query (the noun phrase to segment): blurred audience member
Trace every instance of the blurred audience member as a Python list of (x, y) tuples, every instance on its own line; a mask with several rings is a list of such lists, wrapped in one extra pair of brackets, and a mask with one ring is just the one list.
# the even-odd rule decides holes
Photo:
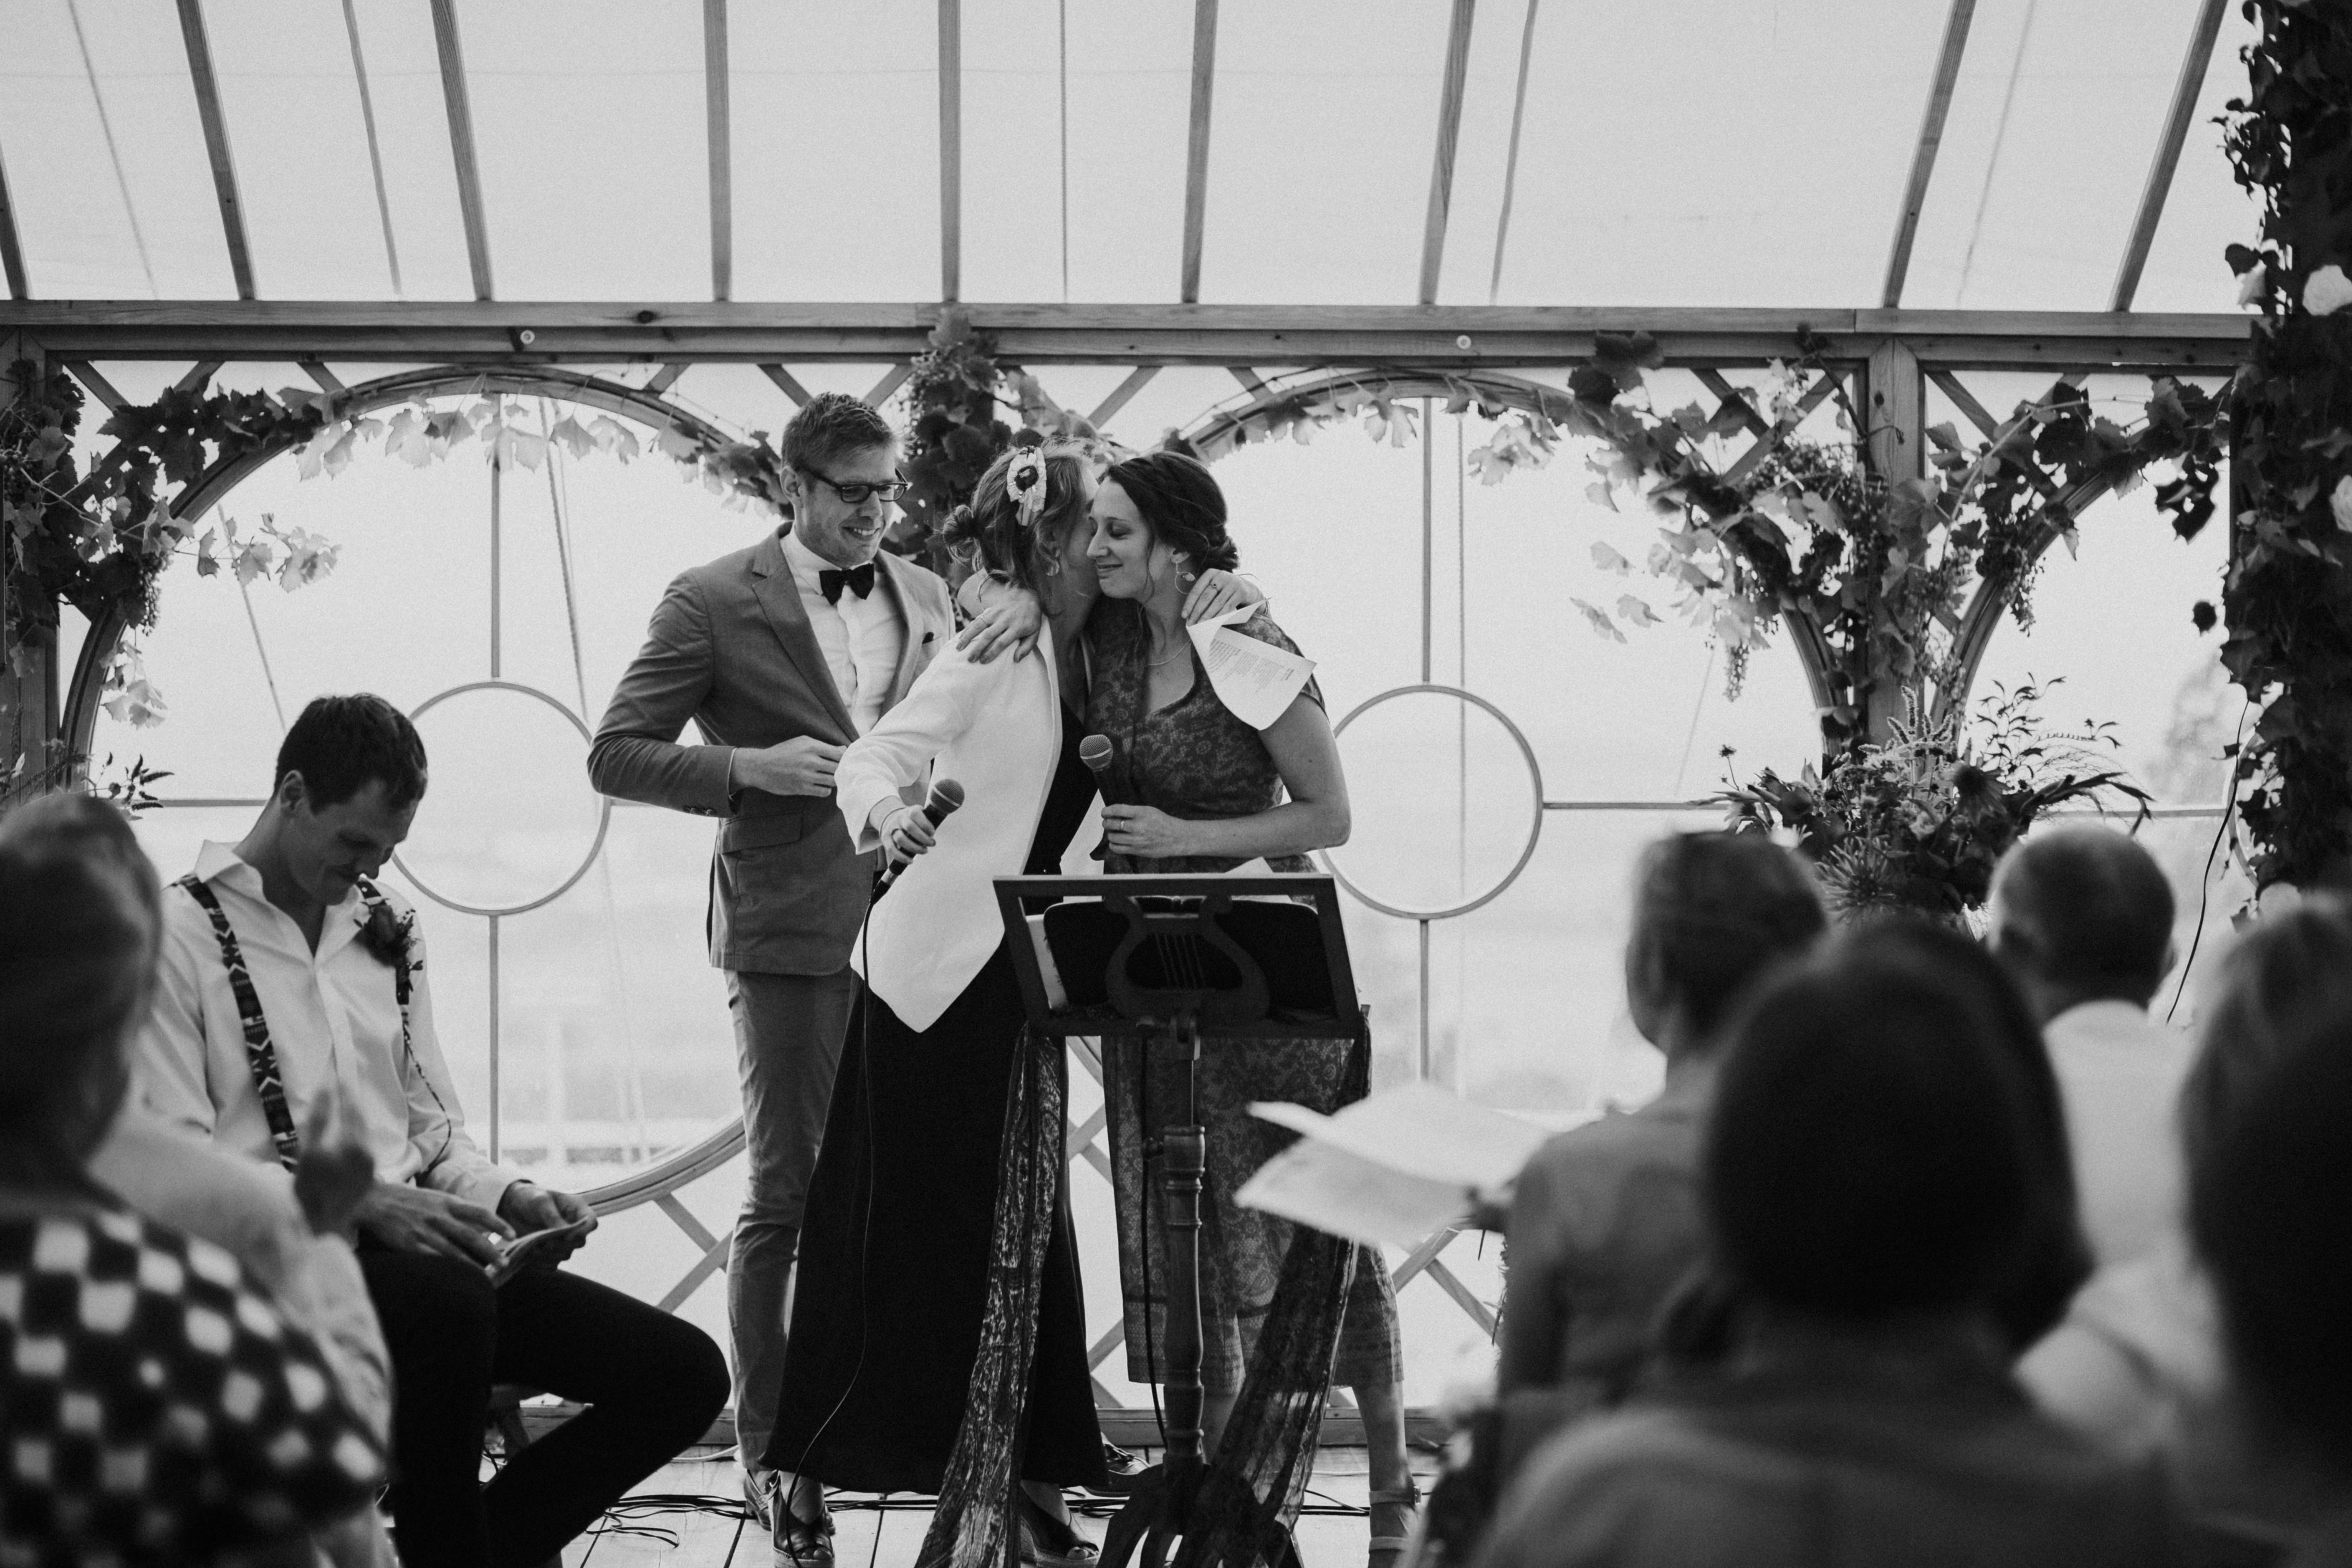
[[(2284, 1543), (2308, 1521), (2313, 1502), (2295, 1479), (2249, 1448), (2231, 1390), (2211, 1286), (2178, 1226), (2157, 1246), (2123, 1264), (2103, 1268), (2074, 1301), (2066, 1321), (2020, 1363), (2019, 1374), (2045, 1411), (2121, 1455), (2162, 1457), (2173, 1472), (2187, 1509), (2205, 1530), (2250, 1542)], [(2221, 1146), (2299, 1038), (2330, 1020), (2352, 1016), (2352, 900), (2326, 895), (2263, 920), (2224, 960), (2217, 984), (2202, 1009), (2199, 1047), (2179, 1099), (2178, 1134), (2192, 1191), (2214, 1166)]]
[(1862, 927), (1848, 939), (1855, 955), (1919, 965), (1926, 973), (1962, 983), (1983, 1009), (1992, 1029), (1991, 1041), (2014, 1068), (2025, 1111), (2032, 1174), (2025, 1241), (1990, 1297), (1990, 1311), (2012, 1355), (2023, 1353), (2061, 1321), (2075, 1293), (2094, 1271), (2094, 1258), (2081, 1219), (2061, 1089), (2029, 1003), (2005, 970), (1984, 947), (1954, 929), (1916, 919), (1882, 919)]
[(2194, 1243), (2214, 1281), (2231, 1368), (2244, 1407), (2268, 1455), (2312, 1476), (2332, 1499), (2330, 1514), (2292, 1561), (2300, 1568), (2336, 1568), (2352, 1563), (2352, 1015), (2339, 978), (2326, 1005), (2307, 1006), (2276, 1039), (2277, 1056), (2268, 1069), (2242, 1078), (2243, 1094), (2228, 1111), (2192, 1133), (2189, 1220)]
[(2048, 829), (2008, 853), (1997, 872), (1991, 897), (1992, 948), (2023, 990), (2039, 1021), (2062, 1089), (2085, 1230), (2097, 1262), (2103, 1266), (2134, 1258), (2178, 1229), (2181, 1185), (2179, 1152), (2171, 1119), (2190, 1052), (2185, 1036), (2148, 1017), (2147, 1010), (2172, 963), (2173, 899), (2162, 871), (2146, 849), (2118, 831), (2085, 825)]
[(0, 1561), (32, 1564), (308, 1562), (310, 1533), (365, 1508), (384, 1470), (381, 1428), (352, 1406), (331, 1357), (222, 1248), (130, 1212), (91, 1175), (88, 1163), (126, 1096), (128, 1038), (143, 1016), (152, 982), (159, 927), (156, 879), (113, 807), (81, 795), (58, 795), (21, 807), (0, 825), (0, 1398), (9, 1450), (0, 1479)]
[(1657, 1391), (1560, 1435), (1538, 1455), (1509, 1496), (1481, 1561), (1490, 1568), (1676, 1565), (2121, 1565), (2166, 1561), (2170, 1531), (2155, 1474), (2117, 1462), (2034, 1412), (2011, 1379), (1991, 1303), (2031, 1244), (2038, 1186), (2048, 1179), (2033, 1094), (2002, 1036), (1999, 1002), (1969, 970), (1886, 943), (1847, 939), (1767, 988), (1733, 1032), (1703, 1140), (1702, 1194), (1716, 1249), (1746, 1300), (1739, 1347), (1722, 1373)]
[(1636, 875), (1633, 927), (1623, 959), (1627, 998), (1634, 1026), (1666, 1058), (1665, 1087), (1648, 1105), (1569, 1131), (1546, 1143), (1517, 1181), (1507, 1228), (1509, 1269), (1498, 1377), (1506, 1478), (1532, 1445), (1575, 1415), (1620, 1403), (1645, 1367), (1660, 1308), (1705, 1252), (1697, 1185), (1700, 1127), (1716, 1082), (1718, 1037), (1735, 1002), (1769, 967), (1801, 957), (1827, 929), (1823, 906), (1810, 873), (1795, 857), (1760, 835), (1712, 832), (1670, 836), (1647, 848)]

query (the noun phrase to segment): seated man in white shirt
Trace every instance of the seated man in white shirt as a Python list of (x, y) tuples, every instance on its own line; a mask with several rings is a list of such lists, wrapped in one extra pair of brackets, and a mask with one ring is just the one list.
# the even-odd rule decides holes
[(2179, 1226), (2182, 1186), (2175, 1106), (2191, 1056), (2188, 1037), (2147, 1016), (2172, 961), (2173, 898), (2162, 871), (2145, 849), (2120, 832), (2084, 824), (2045, 831), (2009, 852), (1996, 873), (1991, 898), (1992, 947), (2039, 1016), (2063, 1100), (2086, 1236), (2101, 1267), (2138, 1256)]
[[(544, 1189), (485, 1160), (468, 1137), (435, 1032), (423, 942), (414, 915), (371, 880), (407, 833), (426, 784), (423, 742), (408, 720), (382, 698), (321, 697), (289, 728), (277, 760), (274, 790), (255, 826), (238, 845), (206, 844), (194, 873), (167, 889), (155, 1005), (138, 1056), (138, 1089), (151, 1110), (254, 1159), (292, 1164), (314, 1109), (336, 1098), (373, 1158), (378, 1180), (356, 1213), (360, 1263), (391, 1354), (394, 1378), (393, 1510), (400, 1556), (409, 1568), (544, 1563), (631, 1486), (704, 1433), (728, 1393), (724, 1358), (702, 1331), (628, 1296), (552, 1268), (595, 1222), (582, 1198)], [(478, 1481), (487, 1400), (496, 1382), (517, 1382), (588, 1404), (588, 1411), (513, 1458), (486, 1489)], [(494, 1288), (488, 1270), (514, 1236), (577, 1224), (582, 1234)]]

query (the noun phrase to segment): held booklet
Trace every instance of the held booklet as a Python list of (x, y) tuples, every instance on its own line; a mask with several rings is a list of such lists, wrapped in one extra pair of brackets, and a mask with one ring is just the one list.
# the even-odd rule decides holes
[(1433, 1084), (1412, 1083), (1369, 1097), (1328, 1116), (1292, 1103), (1253, 1103), (1252, 1114), (1300, 1133), (1300, 1140), (1263, 1166), (1237, 1194), (1237, 1202), (1361, 1243), (1411, 1247), (1441, 1226), (1467, 1217), (1479, 1195), (1505, 1188), (1554, 1129), (1468, 1102)]

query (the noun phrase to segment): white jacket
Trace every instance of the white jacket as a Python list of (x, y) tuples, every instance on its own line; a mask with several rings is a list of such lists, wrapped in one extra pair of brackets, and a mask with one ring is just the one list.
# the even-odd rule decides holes
[(1057, 675), (1050, 650), (1044, 646), (1017, 663), (1006, 656), (979, 666), (959, 648), (938, 657), (902, 700), (844, 752), (835, 773), (836, 798), (853, 841), (861, 853), (879, 847), (881, 840), (870, 819), (877, 805), (922, 778), (926, 768), (963, 784), (966, 803), (939, 828), (936, 846), (907, 868), (890, 890), (875, 903), (851, 963), (910, 1029), (927, 1029), (942, 1015), (994, 953), (1004, 936), (992, 879), (1022, 873), (1059, 761), (1060, 717)]

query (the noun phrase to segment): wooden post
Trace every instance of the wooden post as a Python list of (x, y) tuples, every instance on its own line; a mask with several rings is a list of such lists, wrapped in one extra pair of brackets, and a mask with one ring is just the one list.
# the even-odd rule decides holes
[[(1874, 468), (1890, 486), (1924, 477), (1925, 385), (1921, 365), (1914, 351), (1899, 339), (1884, 340), (1871, 353), (1864, 376), (1861, 405), (1866, 424), (1865, 441)], [(1893, 722), (1906, 716), (1906, 700), (1921, 689), (1921, 672), (1916, 668), (1905, 675), (1877, 675), (1875, 671), (1856, 670), (1857, 690), (1864, 704), (1868, 739), (1876, 743), (1888, 739)]]
[[(20, 763), (27, 774), (49, 764), (59, 725), (56, 637), (53, 629), (27, 635), (26, 645), (14, 662), (0, 658), (0, 795), (17, 778)], [(10, 406), (20, 394), (12, 368), (20, 360), (32, 362), (36, 376), (45, 372), (46, 359), (38, 344), (20, 334), (0, 333), (0, 410)], [(3, 642), (13, 640), (22, 613), (4, 591), (0, 591), (0, 626), (8, 629)]]

